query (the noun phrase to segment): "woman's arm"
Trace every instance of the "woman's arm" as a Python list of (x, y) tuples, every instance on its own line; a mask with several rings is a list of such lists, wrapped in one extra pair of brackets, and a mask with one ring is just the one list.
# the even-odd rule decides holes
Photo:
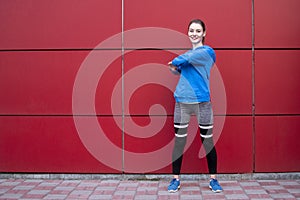
[(181, 71), (180, 69), (172, 64), (172, 61), (171, 61), (168, 63), (170, 71), (174, 74), (177, 75), (179, 75)]

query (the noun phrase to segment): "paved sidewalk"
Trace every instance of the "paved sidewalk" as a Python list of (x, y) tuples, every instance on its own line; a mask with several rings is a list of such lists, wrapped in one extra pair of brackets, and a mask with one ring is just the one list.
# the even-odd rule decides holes
[(141, 200), (164, 199), (178, 199), (191, 200), (195, 199), (199, 200), (206, 199), (263, 199), (267, 200), (276, 199), (300, 199), (300, 180), (250, 180), (228, 181), (219, 181), (224, 190), (222, 193), (214, 194), (208, 187), (208, 182), (203, 180), (181, 180), (181, 190), (176, 193), (169, 193), (165, 190), (170, 182), (163, 180), (148, 181), (138, 180), (53, 180), (31, 179), (0, 179), (0, 199), (31, 199), (29, 200), (38, 199), (92, 199), (96, 200), (105, 199), (130, 199)]

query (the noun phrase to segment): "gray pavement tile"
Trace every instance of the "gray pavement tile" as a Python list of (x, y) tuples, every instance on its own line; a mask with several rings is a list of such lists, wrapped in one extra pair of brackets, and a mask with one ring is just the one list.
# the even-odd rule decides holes
[(1, 194), (0, 199), (18, 199), (24, 194), (10, 193), (6, 193), (2, 195)]
[(240, 185), (244, 187), (247, 186), (260, 186), (260, 184), (258, 182), (254, 181), (242, 181), (241, 180)]
[(296, 198), (294, 196), (288, 193), (280, 194), (281, 193), (277, 194), (270, 194), (271, 197), (275, 199), (291, 199)]
[(245, 199), (246, 200), (247, 199), (248, 200), (249, 198), (247, 195), (243, 194), (231, 194), (229, 195), (225, 195), (227, 199), (233, 200), (238, 199)]
[(0, 188), (0, 195), (6, 193), (9, 189), (10, 188)]
[(116, 190), (116, 187), (106, 186), (99, 186), (95, 188), (95, 191), (112, 191)]
[(75, 189), (75, 187), (73, 186), (58, 186), (53, 189), (54, 190), (58, 190), (71, 191)]
[(28, 194), (32, 195), (37, 194), (44, 195), (49, 193), (51, 191), (49, 190), (34, 190), (34, 189), (30, 191), (26, 194)]
[(156, 200), (158, 198), (157, 195), (135, 195), (134, 200)]
[(90, 195), (88, 199), (91, 200), (107, 200), (112, 199), (112, 195), (91, 195), (91, 197)]
[(0, 183), (0, 186), (15, 186), (21, 183), (21, 181), (11, 181), (10, 180)]
[(185, 200), (202, 200), (202, 196), (200, 195), (180, 195), (180, 199)]
[(117, 191), (119, 190), (115, 191), (114, 195), (123, 195), (127, 196), (131, 195), (135, 195), (136, 191), (125, 191), (127, 190), (123, 191)]
[(268, 194), (265, 190), (259, 189), (255, 190), (245, 190), (246, 194)]
[(67, 195), (61, 194), (50, 194), (46, 195), (43, 199), (54, 200), (63, 200), (67, 198)]
[(14, 186), (13, 190), (30, 190), (34, 188), (36, 186), (26, 185), (19, 185), (15, 187)]
[(93, 191), (83, 190), (75, 190), (71, 192), (70, 195), (90, 195), (92, 192)]

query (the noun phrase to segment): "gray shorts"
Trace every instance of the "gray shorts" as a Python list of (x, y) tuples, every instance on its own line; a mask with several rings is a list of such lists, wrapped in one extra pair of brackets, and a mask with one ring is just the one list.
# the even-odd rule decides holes
[(180, 103), (176, 102), (175, 106), (174, 117), (174, 126), (180, 128), (185, 128), (189, 125), (191, 115), (194, 114), (196, 115), (200, 129), (202, 125), (205, 129), (212, 128), (213, 126), (213, 112), (211, 102), (205, 102), (192, 104)]

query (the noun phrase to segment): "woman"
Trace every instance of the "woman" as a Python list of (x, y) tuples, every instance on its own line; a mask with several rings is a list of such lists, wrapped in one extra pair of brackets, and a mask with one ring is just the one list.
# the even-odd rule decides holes
[(169, 186), (168, 187), (168, 192), (176, 192), (180, 187), (180, 182), (179, 178), (181, 167), (184, 147), (186, 143), (187, 131), (191, 114), (195, 113), (197, 117), (200, 131), (201, 140), (206, 151), (206, 155), (209, 171), (211, 178), (209, 186), (213, 192), (221, 192), (222, 188), (216, 178), (217, 168), (217, 154), (214, 146), (212, 130), (213, 130), (213, 115), (212, 106), (210, 100), (210, 88), (209, 83), (210, 75), (210, 71), (215, 62), (216, 57), (214, 50), (210, 47), (204, 44), (204, 39), (206, 34), (206, 30), (204, 22), (198, 19), (190, 21), (188, 28), (188, 35), (193, 47), (192, 49), (177, 57), (168, 64), (172, 73), (180, 75), (180, 77), (174, 95), (176, 101), (174, 115), (175, 144), (172, 156), (172, 166), (174, 177)]

